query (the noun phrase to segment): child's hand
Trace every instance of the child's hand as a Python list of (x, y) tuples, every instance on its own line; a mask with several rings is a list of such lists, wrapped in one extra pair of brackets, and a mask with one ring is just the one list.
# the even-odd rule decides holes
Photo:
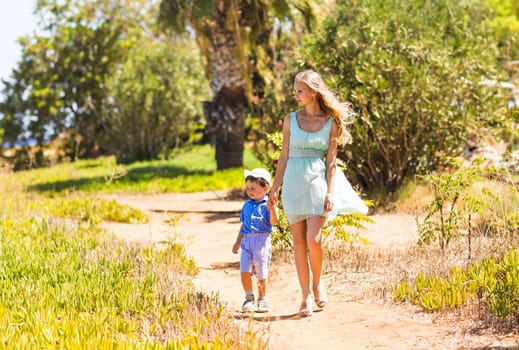
[(237, 254), (239, 250), (240, 246), (240, 243), (236, 242), (233, 246), (232, 248), (232, 252), (235, 254)]

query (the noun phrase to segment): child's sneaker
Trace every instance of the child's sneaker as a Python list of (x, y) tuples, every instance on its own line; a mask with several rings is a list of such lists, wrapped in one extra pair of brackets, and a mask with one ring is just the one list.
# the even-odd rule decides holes
[(255, 310), (254, 299), (250, 300), (246, 299), (242, 306), (242, 312), (254, 312)]
[(268, 312), (268, 305), (266, 301), (267, 300), (263, 298), (258, 300), (258, 307), (257, 312), (263, 313)]

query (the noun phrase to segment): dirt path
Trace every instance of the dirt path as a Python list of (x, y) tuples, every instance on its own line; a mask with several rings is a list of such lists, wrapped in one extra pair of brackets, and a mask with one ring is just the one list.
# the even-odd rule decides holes
[[(323, 276), (330, 300), (324, 311), (316, 310), (311, 318), (300, 318), (297, 313), (300, 300), (300, 294), (294, 266), (273, 264), (269, 281), (268, 297), (270, 312), (266, 314), (254, 314), (254, 323), (269, 335), (269, 349), (507, 349), (519, 349), (519, 338), (512, 336), (505, 339), (489, 335), (477, 335), (460, 332), (458, 327), (432, 314), (428, 314), (410, 306), (389, 304), (375, 298), (363, 295), (353, 286), (361, 276), (346, 272), (347, 278), (329, 273)], [(152, 218), (148, 224), (140, 225), (105, 223), (105, 227), (126, 240), (145, 244), (161, 241), (173, 236), (186, 243), (186, 253), (194, 257), (201, 271), (195, 279), (196, 286), (205, 291), (218, 293), (238, 322), (250, 323), (249, 317), (244, 317), (240, 311), (243, 295), (239, 274), (239, 256), (232, 253), (231, 248), (239, 228), (239, 212), (242, 200), (227, 200), (225, 191), (188, 194), (168, 194), (151, 196), (137, 195), (111, 196), (117, 201), (145, 211)], [(386, 247), (396, 244), (409, 244), (416, 241), (414, 217), (406, 214), (374, 215), (374, 222), (363, 235), (377, 246)], [(166, 226), (163, 220), (174, 215), (183, 215), (176, 226)], [(351, 285), (344, 282), (350, 279)]]

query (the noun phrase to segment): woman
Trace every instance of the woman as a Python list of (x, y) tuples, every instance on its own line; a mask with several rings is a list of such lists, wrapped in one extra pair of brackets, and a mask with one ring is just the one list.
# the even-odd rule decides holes
[(347, 104), (340, 103), (318, 74), (310, 69), (297, 74), (294, 83), (295, 97), (299, 106), (303, 108), (286, 116), (283, 123), (283, 143), (269, 199), (272, 205), (278, 205), (279, 189), (283, 182), (282, 202), (284, 211), (288, 218), (292, 233), (297, 274), (302, 293), (302, 301), (299, 312), (302, 317), (312, 316), (313, 312), (313, 302), (310, 287), (310, 270), (312, 275), (311, 286), (314, 300), (319, 308), (324, 308), (328, 301), (328, 297), (321, 283), (322, 259), (322, 229), (325, 223), (339, 213), (360, 212), (366, 214), (368, 209), (353, 189), (340, 169), (336, 168), (337, 145), (351, 142), (351, 136), (344, 126), (350, 122), (353, 113)]

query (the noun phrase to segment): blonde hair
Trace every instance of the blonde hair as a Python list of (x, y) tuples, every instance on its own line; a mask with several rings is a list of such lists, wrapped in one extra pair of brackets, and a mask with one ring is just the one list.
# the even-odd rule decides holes
[(339, 145), (351, 143), (352, 139), (351, 135), (347, 129), (347, 125), (351, 124), (355, 115), (355, 113), (348, 102), (340, 102), (332, 91), (329, 90), (321, 76), (313, 70), (306, 70), (298, 73), (295, 78), (295, 81), (299, 81), (305, 83), (309, 88), (317, 93), (317, 101), (322, 112), (332, 117), (338, 126), (338, 132), (337, 141)]

